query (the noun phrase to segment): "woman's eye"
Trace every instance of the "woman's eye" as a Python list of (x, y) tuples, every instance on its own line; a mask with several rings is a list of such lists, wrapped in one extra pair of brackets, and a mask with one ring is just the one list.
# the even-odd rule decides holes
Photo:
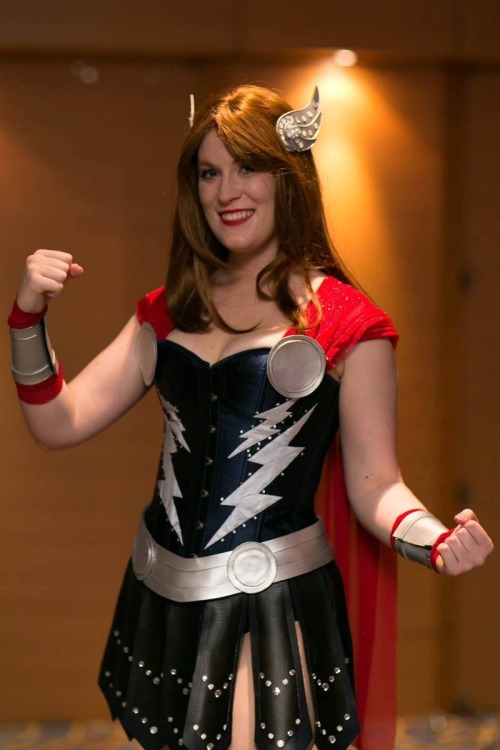
[(256, 170), (252, 167), (249, 165), (241, 165), (241, 167), (240, 168), (244, 175), (245, 174), (251, 174), (255, 173)]
[(199, 179), (202, 180), (212, 179), (217, 176), (217, 170), (213, 168), (204, 168), (200, 170), (199, 175)]

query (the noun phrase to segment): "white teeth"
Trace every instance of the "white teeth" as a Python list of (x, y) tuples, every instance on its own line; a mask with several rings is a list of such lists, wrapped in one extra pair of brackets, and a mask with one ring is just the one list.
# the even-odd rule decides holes
[(238, 221), (242, 219), (250, 217), (254, 212), (253, 210), (243, 210), (241, 211), (223, 212), (219, 215), (225, 220), (232, 221)]

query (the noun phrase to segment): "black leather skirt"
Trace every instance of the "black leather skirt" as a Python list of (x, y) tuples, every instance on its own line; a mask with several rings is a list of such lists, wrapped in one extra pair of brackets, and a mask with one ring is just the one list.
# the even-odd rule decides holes
[[(126, 572), (100, 674), (99, 684), (108, 702), (113, 718), (118, 719), (130, 739), (134, 738), (147, 750), (184, 747), (188, 750), (224, 750), (230, 746), (232, 738), (232, 709), (240, 646), (244, 633), (250, 632), (255, 696), (255, 745), (260, 750), (305, 750), (313, 740), (319, 749), (346, 750), (360, 731), (354, 696), (351, 642), (341, 577), (334, 562), (326, 566), (292, 579), (274, 584), (258, 594), (241, 594), (203, 602), (177, 603), (157, 595), (136, 579), (130, 564)], [(306, 703), (305, 681), (310, 682), (314, 704), (315, 724), (311, 727)], [(299, 654), (296, 623), (300, 624), (304, 643), (308, 674), (304, 674)]]

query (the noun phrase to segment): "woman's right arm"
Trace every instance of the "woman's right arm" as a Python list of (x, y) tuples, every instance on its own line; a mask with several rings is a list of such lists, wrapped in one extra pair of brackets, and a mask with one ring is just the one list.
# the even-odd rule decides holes
[[(107, 428), (140, 399), (146, 390), (135, 352), (135, 341), (140, 326), (134, 315), (112, 343), (91, 362), (69, 383), (64, 383), (61, 392), (49, 403), (31, 404), (21, 400), (22, 411), (27, 424), (38, 445), (44, 449), (54, 449), (67, 447), (81, 443)], [(27, 313), (40, 313), (49, 300), (59, 295), (69, 278), (80, 276), (84, 270), (74, 262), (70, 254), (56, 251), (40, 250), (28, 258), (25, 273), (16, 299), (20, 309)]]

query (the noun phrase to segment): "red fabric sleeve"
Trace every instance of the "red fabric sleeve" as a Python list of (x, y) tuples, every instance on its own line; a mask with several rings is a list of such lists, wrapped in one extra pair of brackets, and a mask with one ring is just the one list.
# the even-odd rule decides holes
[[(388, 315), (370, 301), (366, 295), (333, 277), (328, 277), (320, 286), (317, 293), (322, 309), (322, 318), (317, 326), (310, 329), (306, 334), (315, 338), (325, 351), (327, 358), (327, 369), (332, 369), (357, 344), (363, 341), (385, 338), (389, 338), (395, 348), (398, 340), (398, 334)], [(311, 305), (310, 323), (313, 327), (317, 313)]]
[(136, 303), (136, 313), (138, 321), (141, 325), (147, 322), (152, 326), (156, 334), (157, 340), (161, 340), (165, 338), (174, 326), (168, 312), (165, 287), (161, 287), (147, 294), (140, 300)]

